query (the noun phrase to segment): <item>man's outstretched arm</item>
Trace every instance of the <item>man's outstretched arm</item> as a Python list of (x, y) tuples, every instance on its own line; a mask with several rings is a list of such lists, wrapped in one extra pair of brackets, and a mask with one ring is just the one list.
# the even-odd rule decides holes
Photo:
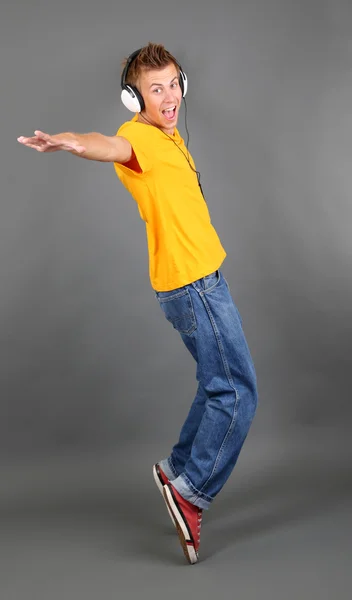
[(130, 142), (126, 139), (120, 136), (106, 136), (100, 133), (95, 132), (82, 134), (69, 132), (52, 135), (36, 130), (33, 137), (28, 138), (23, 136), (17, 138), (20, 143), (27, 146), (35, 149), (40, 152), (53, 152), (63, 150), (84, 158), (104, 162), (112, 162), (125, 163), (129, 162), (134, 153)]

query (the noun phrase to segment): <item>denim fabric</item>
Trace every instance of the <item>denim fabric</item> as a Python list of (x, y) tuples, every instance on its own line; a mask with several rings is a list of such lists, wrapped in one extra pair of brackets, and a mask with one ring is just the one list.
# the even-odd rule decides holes
[(180, 334), (184, 343), (196, 362), (197, 393), (181, 431), (180, 436), (169, 457), (159, 464), (180, 494), (195, 505), (207, 509), (232, 472), (254, 416), (257, 404), (256, 374), (243, 331), (241, 318), (231, 296), (228, 284), (221, 271), (217, 271), (181, 288), (166, 292), (154, 292), (167, 319)]

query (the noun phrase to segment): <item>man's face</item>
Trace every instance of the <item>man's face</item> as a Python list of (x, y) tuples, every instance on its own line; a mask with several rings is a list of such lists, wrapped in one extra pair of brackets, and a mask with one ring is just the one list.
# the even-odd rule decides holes
[(162, 69), (143, 71), (139, 79), (138, 85), (145, 103), (145, 110), (140, 113), (139, 117), (144, 117), (154, 125), (158, 127), (167, 133), (172, 135), (176, 126), (180, 107), (182, 99), (182, 92), (179, 83), (179, 76), (175, 65), (172, 63)]

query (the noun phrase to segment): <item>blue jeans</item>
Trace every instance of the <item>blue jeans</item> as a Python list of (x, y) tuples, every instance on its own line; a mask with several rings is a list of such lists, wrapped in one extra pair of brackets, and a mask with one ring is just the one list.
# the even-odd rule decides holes
[(154, 292), (167, 319), (180, 334), (184, 343), (197, 363), (196, 374), (198, 390), (180, 434), (179, 440), (168, 458), (160, 462), (161, 467), (179, 493), (186, 499), (201, 508), (207, 509), (227, 480), (235, 465), (253, 419), (257, 404), (256, 374), (243, 331), (241, 318), (232, 298), (227, 281), (219, 270), (183, 287), (165, 292)]

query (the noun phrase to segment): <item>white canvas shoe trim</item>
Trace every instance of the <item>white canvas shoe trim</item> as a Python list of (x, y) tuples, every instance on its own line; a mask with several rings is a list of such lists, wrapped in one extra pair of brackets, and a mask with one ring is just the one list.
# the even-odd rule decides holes
[(192, 565), (198, 561), (198, 554), (195, 549), (192, 541), (190, 537), (188, 529), (181, 514), (180, 513), (177, 506), (174, 501), (173, 497), (168, 487), (165, 485), (163, 489), (165, 497), (180, 528), (184, 537), (185, 544), (190, 562)]
[[(153, 474), (155, 482), (164, 500), (165, 501), (163, 490), (163, 486), (159, 478), (157, 472), (155, 464), (153, 467)], [(169, 507), (167, 502), (165, 502), (168, 512), (174, 526), (176, 527), (176, 523), (172, 513)]]

